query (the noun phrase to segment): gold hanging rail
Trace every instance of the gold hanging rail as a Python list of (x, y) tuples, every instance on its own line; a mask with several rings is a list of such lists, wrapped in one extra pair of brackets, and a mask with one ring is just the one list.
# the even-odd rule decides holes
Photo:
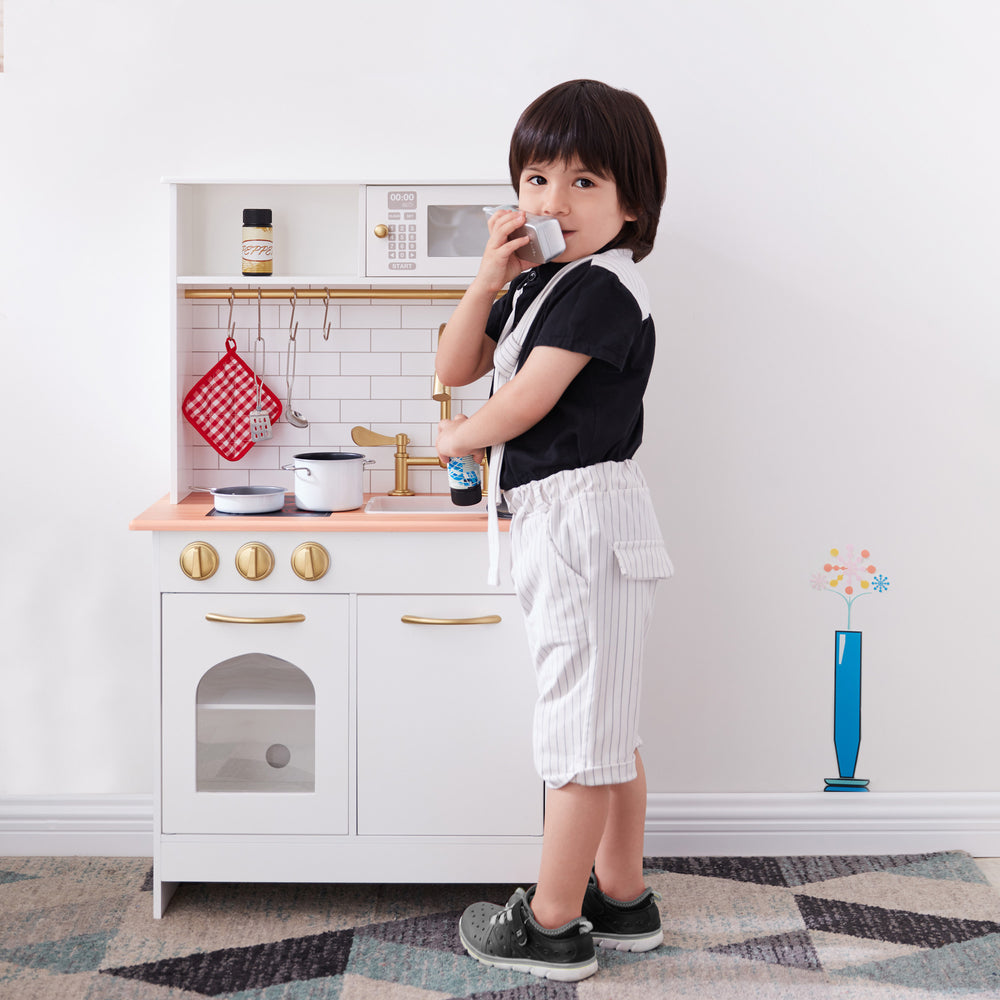
[(348, 299), (421, 300), (436, 299), (440, 300), (459, 299), (464, 295), (464, 289), (432, 289), (420, 288), (408, 289), (310, 288), (304, 289), (289, 287), (278, 287), (235, 289), (225, 288), (188, 288), (184, 290), (184, 298), (193, 300), (268, 299), (290, 300), (294, 295), (299, 299)]

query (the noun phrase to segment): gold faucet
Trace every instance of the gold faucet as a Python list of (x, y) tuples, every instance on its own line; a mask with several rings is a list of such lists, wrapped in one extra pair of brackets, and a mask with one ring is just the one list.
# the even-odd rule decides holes
[[(361, 426), (355, 426), (350, 433), (354, 443), (362, 447), (379, 446), (395, 446), (394, 464), (395, 478), (394, 489), (389, 492), (388, 496), (412, 496), (416, 494), (408, 487), (408, 470), (410, 466), (432, 466), (440, 468), (441, 464), (437, 457), (410, 456), (406, 450), (411, 439), (404, 433), (398, 433), (394, 437), (377, 433)], [(443, 384), (435, 372), (432, 394), (432, 398), (440, 404), (440, 420), (451, 419), (451, 389)], [(482, 462), (482, 487), (484, 495), (487, 491), (488, 464), (485, 455)]]
[(355, 426), (350, 433), (355, 444), (365, 447), (372, 446), (396, 446), (394, 458), (395, 478), (395, 487), (387, 495), (394, 496), (414, 496), (415, 492), (408, 488), (408, 467), (413, 466), (432, 466), (440, 468), (441, 464), (437, 457), (410, 456), (406, 450), (410, 440), (406, 433), (398, 433), (394, 437), (379, 434), (361, 426)]

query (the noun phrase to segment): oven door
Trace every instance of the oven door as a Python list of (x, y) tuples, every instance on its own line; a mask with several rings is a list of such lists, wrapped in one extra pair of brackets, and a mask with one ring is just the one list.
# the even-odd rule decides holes
[(162, 833), (348, 833), (349, 786), (349, 601), (346, 595), (228, 594), (162, 594)]
[(449, 185), (431, 184), (367, 185), (365, 189), (364, 261), (366, 277), (412, 277), (421, 278), (456, 277), (471, 278), (476, 274), (488, 236), (486, 206), (515, 203), (517, 197), (510, 186), (498, 183)]

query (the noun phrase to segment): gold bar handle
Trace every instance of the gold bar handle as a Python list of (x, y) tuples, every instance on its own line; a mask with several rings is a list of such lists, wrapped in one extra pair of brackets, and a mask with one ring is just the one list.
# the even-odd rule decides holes
[(401, 622), (405, 624), (432, 625), (464, 625), (499, 624), (502, 620), (500, 615), (490, 615), (467, 618), (448, 619), (423, 617), (412, 615), (402, 615)]
[(299, 613), (281, 616), (251, 617), (244, 617), (209, 613), (205, 615), (206, 621), (239, 624), (263, 624), (296, 623), (303, 622), (307, 619), (304, 614)]

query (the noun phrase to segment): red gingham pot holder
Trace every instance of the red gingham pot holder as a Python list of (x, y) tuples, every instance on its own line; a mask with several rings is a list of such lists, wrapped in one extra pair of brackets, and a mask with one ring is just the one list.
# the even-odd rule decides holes
[[(207, 442), (227, 461), (237, 461), (247, 453), (254, 444), (251, 438), (249, 414), (257, 405), (257, 383), (253, 370), (236, 352), (236, 341), (228, 337), (226, 341), (227, 353), (194, 386), (186, 396), (182, 408), (184, 416)], [(277, 422), (282, 412), (281, 402), (267, 386), (261, 382), (260, 406), (268, 415), (272, 424)]]

